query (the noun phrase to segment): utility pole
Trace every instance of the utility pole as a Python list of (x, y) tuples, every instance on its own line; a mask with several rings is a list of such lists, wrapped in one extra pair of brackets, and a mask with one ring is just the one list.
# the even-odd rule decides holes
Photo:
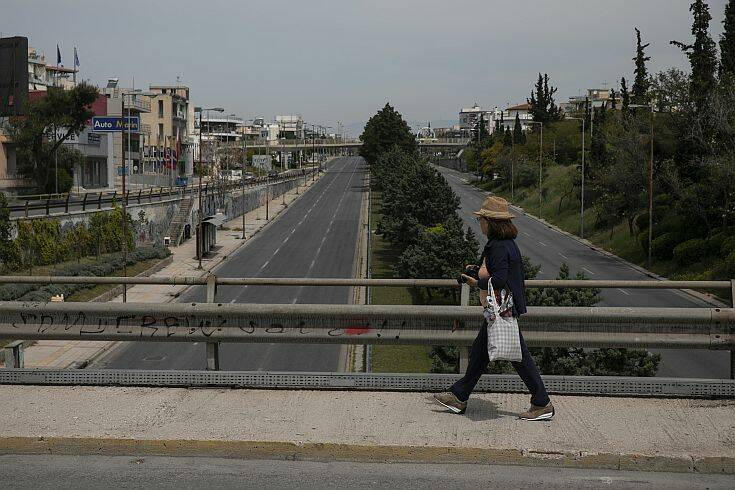
[(635, 107), (648, 108), (650, 111), (650, 150), (648, 172), (648, 232), (647, 255), (647, 264), (649, 268), (652, 263), (652, 236), (653, 214), (653, 172), (654, 150), (654, 105), (638, 104), (630, 104), (629, 107)]
[(203, 211), (202, 200), (202, 176), (203, 172), (202, 149), (202, 134), (203, 130), (202, 119), (202, 112), (200, 109), (199, 116), (199, 168), (198, 191), (198, 219), (196, 241), (198, 265), (197, 269), (202, 271), (202, 251), (203, 247), (202, 238), (202, 215)]
[(584, 205), (585, 183), (585, 127), (586, 117), (568, 117), (565, 119), (574, 120), (581, 120), (582, 124), (582, 153), (581, 176), (581, 200), (580, 223), (580, 238), (584, 238)]
[(242, 144), (242, 173), (241, 177), (242, 185), (242, 196), (239, 197), (242, 203), (242, 239), (245, 240), (245, 169), (247, 168), (248, 158), (248, 146), (245, 140), (245, 136), (243, 133)]
[(540, 127), (540, 134), (539, 157), (539, 208), (538, 215), (540, 219), (542, 212), (542, 180), (543, 176), (542, 172), (543, 146), (543, 122), (529, 121), (528, 124), (538, 124)]

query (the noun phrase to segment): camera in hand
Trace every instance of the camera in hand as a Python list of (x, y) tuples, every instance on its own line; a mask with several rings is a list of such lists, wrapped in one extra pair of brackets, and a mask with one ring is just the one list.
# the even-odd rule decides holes
[[(465, 270), (464, 275), (474, 278), (475, 280), (479, 280), (479, 271), (480, 267), (475, 265), (468, 265)], [(463, 275), (459, 275), (456, 281), (460, 284), (464, 284), (468, 281), (466, 279)]]

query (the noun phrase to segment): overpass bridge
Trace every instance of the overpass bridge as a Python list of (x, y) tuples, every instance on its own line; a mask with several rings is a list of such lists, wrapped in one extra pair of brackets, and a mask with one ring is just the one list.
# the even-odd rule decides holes
[[(246, 143), (245, 147), (249, 149), (253, 149), (257, 151), (292, 152), (301, 151), (316, 151), (357, 150), (362, 146), (362, 142), (358, 140), (337, 141), (330, 139), (320, 139), (316, 140), (279, 140), (275, 142), (267, 142), (263, 140), (258, 140)], [(452, 138), (440, 139), (435, 138), (431, 139), (418, 139), (417, 143), (420, 148), (461, 148), (467, 146), (470, 140), (466, 138)], [(234, 143), (220, 143), (220, 147), (243, 147), (242, 143), (238, 144)]]
[[(515, 414), (528, 404), (524, 385), (513, 375), (484, 375), (464, 417), (449, 414), (430, 404), (427, 392), (445, 390), (460, 375), (409, 373), (308, 373), (219, 370), (219, 345), (226, 342), (281, 343), (402, 344), (469, 345), (482, 321), (480, 306), (469, 306), (470, 288), (449, 280), (336, 279), (291, 278), (228, 278), (211, 275), (203, 277), (0, 277), (0, 283), (180, 284), (206, 287), (206, 302), (181, 304), (87, 303), (0, 303), (0, 339), (17, 341), (7, 347), (6, 369), (0, 369), (0, 393), (5, 403), (0, 415), (0, 454), (199, 456), (256, 459), (501, 464), (627, 470), (735, 474), (734, 379), (710, 379), (543, 376), (558, 411), (554, 421), (532, 424), (516, 420)], [(536, 307), (524, 317), (522, 326), (529, 345), (601, 347), (657, 347), (735, 350), (735, 308), (592, 308)], [(22, 368), (22, 339), (117, 340), (135, 342), (198, 342), (206, 344), (207, 371)], [(349, 287), (354, 288), (402, 286), (459, 289), (459, 306), (334, 305), (284, 304), (273, 305), (217, 303), (217, 286), (259, 287), (268, 285)], [(664, 288), (735, 291), (735, 281), (537, 281), (528, 281), (527, 287)]]

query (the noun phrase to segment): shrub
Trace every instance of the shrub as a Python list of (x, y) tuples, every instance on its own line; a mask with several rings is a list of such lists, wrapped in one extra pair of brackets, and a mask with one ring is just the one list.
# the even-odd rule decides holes
[[(728, 246), (732, 245), (733, 249), (735, 249), (735, 227), (726, 227), (717, 229), (706, 239), (706, 243), (709, 253), (716, 255), (720, 254), (724, 244), (728, 239), (733, 238), (733, 239), (728, 245)], [(729, 249), (725, 255), (730, 251)]]
[(729, 236), (728, 238), (723, 238), (719, 251), (724, 257), (730, 254), (735, 251), (735, 236)]
[(651, 244), (653, 256), (660, 259), (671, 259), (673, 256), (673, 251), (680, 241), (679, 236), (675, 233), (671, 232), (669, 233), (665, 233), (653, 239)]
[[(92, 287), (95, 285), (75, 284), (52, 284), (40, 287), (29, 284), (7, 284), (0, 287), (0, 301), (48, 301), (52, 296), (62, 294), (66, 297), (80, 290)], [(57, 270), (57, 276), (107, 276), (123, 267), (122, 253), (117, 253), (101, 258), (97, 263), (87, 264), (72, 264)], [(158, 246), (142, 247), (129, 253), (127, 259), (127, 264), (131, 265), (146, 260), (156, 258), (164, 258), (171, 253), (166, 247)]]
[(717, 262), (714, 267), (712, 277), (713, 275), (713, 279), (726, 280), (735, 278), (735, 250), (728, 255), (723, 259)]
[(688, 266), (701, 261), (707, 252), (706, 242), (704, 239), (696, 238), (678, 244), (673, 250), (673, 258), (680, 266)]

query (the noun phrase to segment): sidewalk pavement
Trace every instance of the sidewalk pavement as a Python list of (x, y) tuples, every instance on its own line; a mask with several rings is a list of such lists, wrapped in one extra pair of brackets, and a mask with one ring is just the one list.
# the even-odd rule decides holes
[(465, 415), (453, 415), (431, 401), (428, 393), (111, 387), (15, 386), (0, 386), (4, 407), (0, 414), (0, 454), (42, 453), (46, 454), (175, 455), (247, 458), (452, 463), (511, 464), (676, 472), (735, 473), (735, 400), (673, 399), (556, 396), (553, 400), (558, 413), (553, 421), (524, 422), (515, 415), (528, 406), (527, 394), (482, 394), (472, 397)]
[[(306, 178), (306, 187), (300, 185), (297, 194), (295, 189), (287, 193), (285, 197), (286, 206), (283, 205), (284, 199), (281, 195), (269, 201), (269, 220), (265, 221), (265, 205), (245, 214), (245, 231), (246, 239), (242, 241), (242, 215), (225, 223), (222, 229), (218, 230), (216, 250), (202, 260), (203, 270), (198, 270), (198, 261), (195, 257), (196, 246), (193, 238), (171, 249), (173, 257), (172, 263), (153, 276), (163, 277), (202, 276), (208, 274), (267, 224), (271, 222), (313, 184), (310, 178)], [(25, 349), (25, 368), (47, 368), (62, 369), (85, 365), (97, 358), (117, 343), (106, 341), (75, 341), (41, 340)], [(187, 286), (147, 285), (136, 285), (127, 289), (127, 301), (133, 303), (164, 303), (173, 301)], [(122, 294), (112, 301), (122, 302)], [(324, 174), (317, 174), (317, 179)]]

